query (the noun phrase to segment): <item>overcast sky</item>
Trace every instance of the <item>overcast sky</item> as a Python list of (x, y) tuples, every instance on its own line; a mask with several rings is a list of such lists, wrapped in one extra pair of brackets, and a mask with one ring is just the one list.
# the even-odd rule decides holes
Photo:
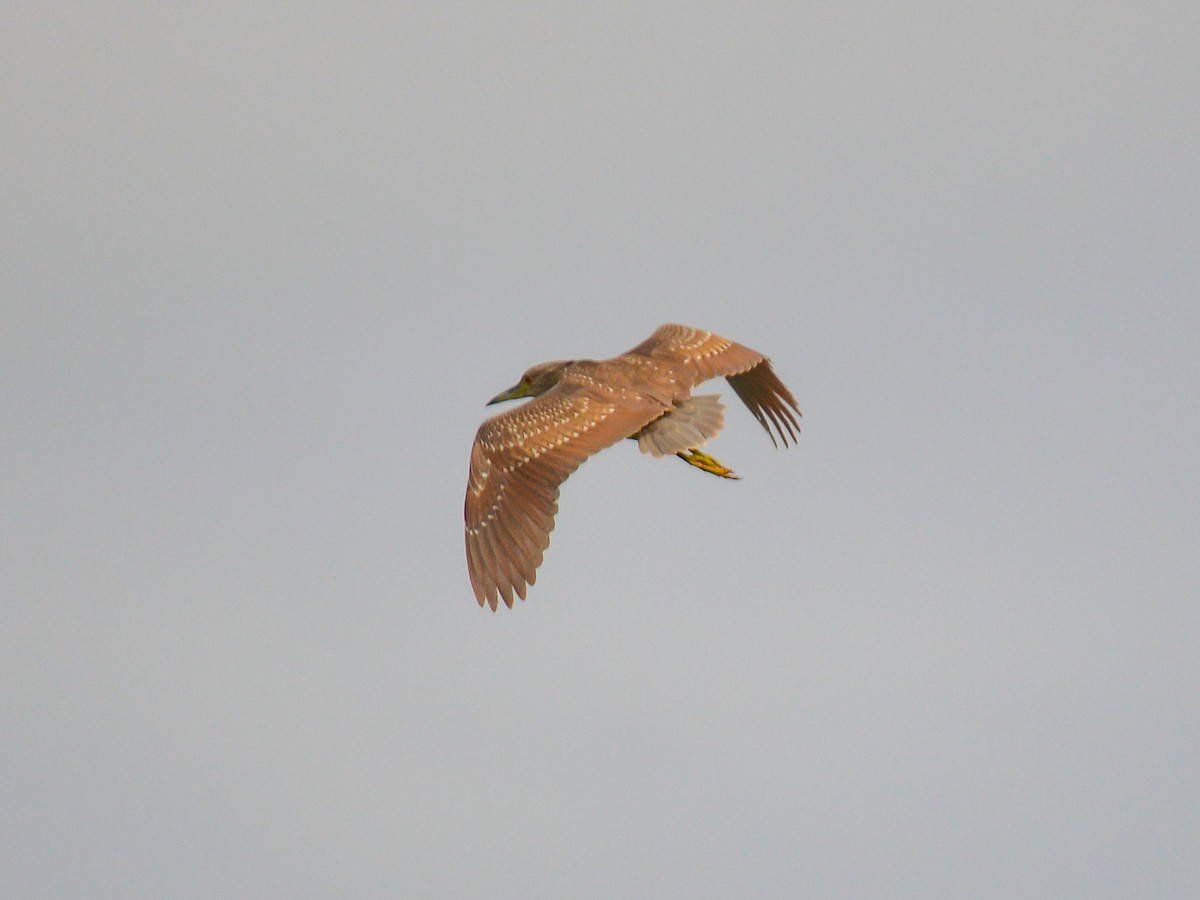
[[(0, 169), (3, 173), (0, 359), (0, 807), (0, 893), (7, 897), (1200, 897), (1200, 65), (1196, 3), (802, 4), (104, 4), (8, 3), (0, 45)], [(495, 613), (477, 607), (465, 571), (461, 518), (470, 443), (489, 399), (537, 361), (622, 353), (669, 320), (717, 332), (768, 354), (805, 411), (800, 446), (777, 451), (735, 397), (713, 453), (744, 477), (730, 483), (624, 443), (590, 461), (565, 484), (552, 544), (527, 602)]]

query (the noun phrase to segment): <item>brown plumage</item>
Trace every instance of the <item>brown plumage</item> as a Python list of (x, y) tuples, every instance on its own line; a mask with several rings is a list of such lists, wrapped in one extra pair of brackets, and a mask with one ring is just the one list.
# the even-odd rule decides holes
[(545, 363), (528, 370), (517, 385), (494, 398), (490, 403), (529, 396), (534, 400), (483, 422), (472, 447), (465, 506), (466, 552), (471, 583), (479, 603), (496, 609), (500, 598), (511, 608), (514, 595), (524, 599), (548, 546), (561, 484), (587, 457), (625, 438), (637, 439), (642, 451), (657, 456), (673, 453), (694, 466), (727, 477), (738, 477), (697, 448), (721, 431), (724, 410), (715, 395), (691, 396), (692, 388), (711, 378), (723, 376), (778, 446), (799, 439), (797, 402), (762, 354), (714, 334), (668, 323), (627, 353), (605, 361), (579, 360)]

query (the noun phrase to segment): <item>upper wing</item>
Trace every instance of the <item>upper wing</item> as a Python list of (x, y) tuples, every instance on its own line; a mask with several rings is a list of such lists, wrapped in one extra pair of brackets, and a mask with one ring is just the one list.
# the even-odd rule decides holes
[(481, 606), (486, 602), (495, 610), (500, 596), (510, 608), (515, 594), (524, 600), (528, 586), (533, 584), (553, 527), (560, 485), (587, 457), (634, 433), (664, 412), (663, 405), (644, 397), (609, 398), (578, 384), (561, 382), (543, 395), (482, 423), (471, 451), (469, 478), (465, 500), (466, 552), (472, 587)]
[(798, 440), (800, 411), (795, 398), (774, 372), (769, 359), (756, 351), (715, 334), (676, 324), (663, 324), (647, 339), (628, 352), (670, 361), (688, 373), (696, 385), (712, 377), (724, 376), (741, 399), (775, 442), (777, 433), (785, 446)]

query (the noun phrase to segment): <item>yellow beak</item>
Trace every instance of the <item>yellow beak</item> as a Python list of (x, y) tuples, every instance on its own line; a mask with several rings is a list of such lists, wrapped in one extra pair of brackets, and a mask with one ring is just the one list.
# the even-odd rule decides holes
[(506, 401), (525, 397), (529, 395), (529, 389), (528, 385), (518, 383), (518, 384), (497, 395), (489, 401), (486, 405), (490, 405)]

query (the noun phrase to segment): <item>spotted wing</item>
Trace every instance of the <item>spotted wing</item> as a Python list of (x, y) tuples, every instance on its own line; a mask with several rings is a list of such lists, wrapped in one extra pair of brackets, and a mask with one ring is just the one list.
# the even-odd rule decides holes
[(524, 600), (528, 586), (533, 584), (553, 527), (561, 483), (589, 456), (633, 434), (664, 412), (663, 405), (644, 397), (607, 398), (581, 385), (561, 382), (546, 393), (481, 424), (472, 448), (465, 504), (466, 554), (471, 582), (478, 602), (497, 609), (499, 597), (512, 608), (514, 594)]
[(774, 372), (769, 359), (756, 351), (715, 334), (676, 324), (663, 324), (648, 339), (628, 352), (670, 362), (692, 378), (694, 386), (710, 378), (723, 376), (777, 445), (776, 433), (785, 446), (798, 440), (800, 411), (795, 398)]

